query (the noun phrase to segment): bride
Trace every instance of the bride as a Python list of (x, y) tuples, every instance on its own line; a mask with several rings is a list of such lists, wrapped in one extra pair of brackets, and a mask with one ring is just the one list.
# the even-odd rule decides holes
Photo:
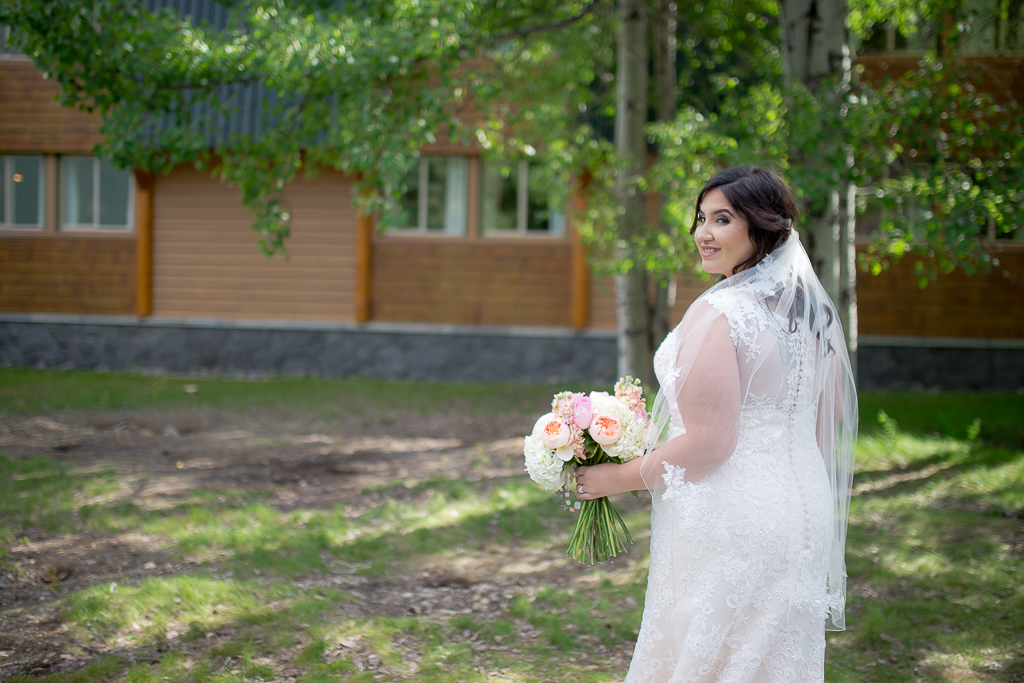
[(857, 401), (850, 363), (835, 308), (815, 275), (793, 227), (799, 214), (792, 191), (774, 171), (746, 165), (728, 169), (711, 179), (700, 193), (691, 231), (706, 272), (727, 276), (697, 299), (655, 354), (655, 371), (661, 387), (654, 404), (650, 444), (646, 456), (623, 464), (610, 463), (576, 469), (577, 489), (582, 500), (647, 488), (653, 497), (650, 565), (644, 615), (626, 682), (824, 681), (825, 631), (845, 628), (845, 534), (857, 423)]

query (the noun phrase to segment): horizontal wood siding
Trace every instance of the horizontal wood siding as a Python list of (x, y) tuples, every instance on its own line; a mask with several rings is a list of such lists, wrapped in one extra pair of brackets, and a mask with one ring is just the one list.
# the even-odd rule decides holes
[[(982, 91), (990, 94), (998, 100), (1005, 102), (1014, 101), (1019, 104), (1024, 103), (1024, 56), (991, 56), (973, 55), (960, 58), (970, 68), (975, 68), (978, 81), (975, 85)], [(922, 55), (904, 54), (866, 54), (857, 56), (857, 63), (864, 68), (861, 77), (866, 82), (878, 84), (887, 78), (896, 78), (917, 68)]]
[[(878, 276), (858, 273), (858, 298), (859, 332), (863, 335), (918, 336), (967, 338), (1024, 339), (1024, 286), (1015, 284), (996, 271), (968, 276), (961, 269), (940, 277), (923, 289), (919, 289), (914, 271), (915, 257), (909, 256)], [(1006, 247), (995, 252), (1006, 270), (1020, 280), (1024, 280), (1024, 247)]]
[[(995, 270), (970, 276), (960, 270), (941, 276), (922, 290), (914, 271), (915, 257), (910, 256), (876, 277), (858, 271), (858, 302), (859, 334), (885, 336), (1014, 339), (1024, 339), (1024, 286), (1015, 284)], [(616, 329), (614, 282), (610, 277), (595, 277), (591, 289), (591, 327), (597, 329)], [(673, 308), (672, 325), (676, 324), (692, 301), (709, 285), (694, 277), (687, 284), (682, 277), (678, 281), (676, 303)], [(999, 248), (994, 252), (1006, 270), (1018, 280), (1024, 280), (1024, 247), (1012, 246)]]
[(595, 275), (591, 277), (590, 288), (590, 305), (589, 328), (600, 330), (615, 330), (617, 326), (616, 294), (614, 277), (601, 275)]
[(347, 322), (353, 320), (354, 260), (354, 217), (350, 180), (333, 171), (323, 171), (312, 181), (297, 181), (285, 187), (285, 200), (293, 215), (292, 234), (286, 241), (289, 257), (279, 254), (269, 259), (259, 251), (257, 234), (251, 229), (251, 216), (240, 204), (238, 191), (190, 168), (179, 168), (166, 177), (155, 178), (153, 254), (153, 312), (156, 316), (193, 318), (299, 320)]
[(513, 244), (392, 237), (376, 240), (373, 251), (372, 315), (373, 320), (452, 324), (567, 326), (571, 323), (571, 245), (567, 242)]
[[(591, 329), (614, 330), (617, 326), (616, 298), (614, 277), (600, 276), (592, 279), (591, 292)], [(692, 275), (677, 275), (676, 280), (676, 289), (675, 298), (670, 315), (670, 327), (676, 326), (692, 302), (713, 283)]]
[(56, 98), (61, 91), (55, 82), (44, 79), (30, 60), (6, 59), (0, 61), (0, 153), (39, 153), (90, 154), (94, 146), (102, 142), (99, 117), (74, 109), (63, 107)]
[(40, 235), (34, 236), (0, 237), (0, 311), (24, 313), (28, 312), (82, 314), (133, 314), (135, 309), (136, 246), (134, 238)]
[(688, 308), (701, 294), (718, 281), (717, 276), (713, 281), (705, 280), (695, 275), (677, 275), (675, 300), (672, 310), (670, 324), (674, 327), (682, 318)]

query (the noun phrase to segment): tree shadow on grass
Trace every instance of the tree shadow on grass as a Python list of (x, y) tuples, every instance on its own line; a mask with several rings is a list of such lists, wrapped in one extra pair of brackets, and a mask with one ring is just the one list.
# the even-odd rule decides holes
[[(149, 578), (136, 585), (122, 585), (116, 593), (96, 585), (67, 597), (62, 614), (74, 633), (89, 632), (108, 646), (100, 648), (106, 658), (87, 665), (83, 670), (46, 678), (50, 683), (123, 679), (143, 681), (155, 680), (210, 681), (222, 676), (284, 680), (307, 674), (310, 680), (333, 680), (344, 671), (376, 681), (375, 675), (394, 675), (390, 680), (452, 681), (445, 660), (454, 653), (473, 677), (480, 657), (485, 666), (489, 659), (504, 667), (520, 667), (520, 675), (530, 676), (530, 662), (500, 653), (519, 639), (513, 617), (540, 623), (540, 637), (562, 636), (558, 649), (571, 652), (588, 649), (588, 641), (567, 635), (565, 622), (547, 611), (526, 610), (531, 601), (520, 591), (513, 604), (498, 603), (503, 588), (481, 584), (460, 583), (447, 586), (448, 593), (458, 593), (462, 604), (453, 609), (442, 609), (427, 618), (416, 616), (411, 603), (390, 617), (383, 598), (368, 593), (387, 591), (399, 599), (402, 591), (416, 590), (420, 595), (432, 595), (441, 590), (432, 578), (420, 577), (414, 585), (375, 580), (361, 584), (360, 591), (333, 587), (324, 575), (311, 581), (271, 574), (246, 580), (203, 573)], [(541, 591), (549, 603), (561, 594), (563, 602), (578, 609), (577, 620), (588, 615), (598, 603), (590, 599), (578, 605), (571, 591)], [(45, 662), (29, 662), (22, 668), (27, 682), (55, 670), (50, 659)], [(600, 633), (615, 646), (633, 637), (631, 629)], [(491, 607), (480, 614), (475, 603), (483, 597), (492, 598)], [(424, 676), (414, 675), (407, 662), (421, 661)], [(613, 615), (613, 606), (603, 605), (602, 610)], [(81, 667), (86, 658), (73, 657)], [(603, 622), (593, 627), (604, 631)]]
[(101, 529), (122, 530), (138, 528), (170, 539), (177, 554), (184, 556), (225, 556), (242, 567), (293, 574), (324, 569), (324, 552), (349, 563), (371, 563), (376, 572), (431, 556), (452, 553), (462, 545), (486, 544), (511, 548), (550, 544), (552, 535), (569, 531), (573, 518), (560, 510), (556, 500), (519, 476), (467, 482), (460, 479), (434, 478), (410, 488), (391, 485), (363, 491), (368, 494), (379, 493), (378, 503), (355, 517), (341, 502), (334, 510), (296, 508), (284, 511), (267, 502), (242, 500), (223, 502), (193, 493), (204, 502), (183, 504), (170, 509), (146, 511), (131, 503), (83, 505), (81, 518)]
[(912, 494), (935, 482), (986, 469), (996, 468), (1024, 458), (1024, 454), (1009, 449), (974, 446), (966, 454), (961, 451), (948, 451), (916, 459), (904, 466), (895, 465), (885, 469), (875, 469), (856, 472), (854, 480), (855, 495), (865, 498), (891, 498)]
[[(519, 548), (521, 559), (532, 553), (548, 554), (552, 536), (569, 530), (572, 518), (559, 510), (554, 496), (543, 493), (521, 475), (471, 481), (438, 476), (410, 487), (392, 485), (369, 488), (359, 508), (275, 507), (265, 491), (191, 490), (189, 503), (148, 511), (138, 502), (119, 499), (74, 508), (74, 496), (56, 501), (55, 515), (75, 522), (81, 533), (110, 539), (138, 531), (161, 542), (161, 551), (187, 562), (170, 576), (116, 576), (117, 592), (109, 578), (99, 585), (85, 586), (64, 598), (66, 614), (90, 601), (105, 601), (122, 594), (177, 581), (211, 581), (223, 587), (242, 581), (278, 581), (295, 586), (309, 583), (302, 575), (326, 578), (349, 575), (357, 563), (363, 572), (379, 574), (374, 590), (401, 590), (393, 577), (405, 567), (420, 569), (433, 557), (443, 567), (446, 555), (458, 556), (462, 545), (484, 559), (495, 549)], [(108, 658), (93, 662), (78, 674), (61, 674), (52, 680), (111, 680), (102, 670), (128, 668), (134, 661), (158, 668), (190, 637), (205, 648), (224, 638), (218, 632), (252, 628), (252, 615), (234, 620), (196, 620), (204, 632), (178, 634), (175, 641), (154, 630), (107, 653), (68, 641), (65, 636), (16, 667), (31, 679), (74, 665), (80, 667), (99, 655)], [(129, 609), (131, 620), (106, 625), (106, 630), (121, 628), (127, 623), (144, 625), (153, 616)], [(346, 593), (345, 598), (305, 596), (306, 603), (341, 605), (353, 601)], [(170, 604), (166, 595), (152, 607), (159, 613), (183, 609), (188, 602)], [(84, 612), (72, 618), (87, 633), (100, 627)], [(214, 673), (199, 668), (184, 679), (209, 680)], [(74, 488), (85, 482), (76, 475), (75, 481), (60, 478), (60, 486)], [(57, 660), (64, 644), (72, 646), (71, 660)], [(408, 612), (412, 605), (397, 604), (390, 609), (400, 615)], [(452, 588), (467, 594), (460, 599), (469, 600), (470, 582)], [(487, 560), (490, 571), (501, 566), (501, 558)], [(38, 490), (47, 477), (33, 478)], [(203, 578), (201, 573), (212, 569), (219, 573)], [(436, 576), (420, 579), (435, 584)], [(5, 666), (4, 676), (16, 670)]]
[(999, 679), (1002, 683), (1024, 683), (1024, 651), (1016, 656), (1011, 662), (1002, 668), (998, 675)]
[[(54, 651), (22, 664), (12, 681), (38, 681), (65, 683), (121, 679), (130, 669), (135, 671), (134, 681), (164, 680), (207, 681), (234, 673), (245, 677), (277, 680), (302, 673), (293, 663), (303, 632), (328, 625), (338, 605), (351, 599), (344, 591), (323, 587), (301, 590), (286, 581), (237, 582), (198, 574), (182, 574), (166, 577), (151, 577), (136, 585), (122, 585), (116, 594), (106, 590), (106, 586), (95, 586), (65, 597), (63, 615), (73, 641), (76, 635), (94, 638), (93, 645), (84, 646), (71, 642), (51, 644), (64, 650), (60, 658)], [(90, 659), (86, 652), (99, 654)], [(78, 671), (66, 671), (76, 665)]]
[[(833, 665), (860, 672), (859, 681), (916, 680), (917, 667), (934, 653), (953, 655), (1004, 651), (1009, 643), (1019, 642), (1024, 635), (1018, 616), (1024, 608), (1024, 591), (1015, 577), (1015, 562), (1007, 557), (1003, 535), (1012, 531), (1017, 523), (971, 511), (949, 511), (926, 508), (911, 508), (892, 515), (884, 529), (874, 529), (869, 525), (851, 525), (847, 545), (847, 565), (849, 578), (848, 631), (835, 639), (830, 648)], [(887, 660), (887, 667), (864, 668), (879, 660)]]

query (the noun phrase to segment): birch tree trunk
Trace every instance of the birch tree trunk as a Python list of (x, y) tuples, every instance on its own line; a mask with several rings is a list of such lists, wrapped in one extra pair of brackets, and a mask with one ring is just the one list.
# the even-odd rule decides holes
[[(675, 119), (678, 108), (678, 83), (676, 67), (676, 25), (678, 10), (675, 0), (653, 0), (651, 28), (652, 32), (652, 56), (657, 119), (663, 122), (669, 122)], [(674, 302), (674, 282), (670, 280), (660, 280), (654, 284), (654, 300), (650, 323), (650, 342), (652, 351), (657, 349), (669, 332), (671, 308)], [(659, 227), (663, 232), (670, 233), (671, 229), (663, 215), (659, 220)], [(661, 208), (665, 206), (667, 198), (662, 196), (659, 203)]]
[(615, 141), (617, 152), (624, 165), (616, 180), (616, 198), (621, 209), (618, 232), (623, 243), (624, 259), (632, 262), (630, 270), (616, 277), (617, 311), (618, 370), (620, 375), (633, 375), (652, 387), (653, 377), (653, 355), (650, 344), (649, 328), (650, 312), (648, 303), (647, 280), (643, 267), (631, 257), (630, 237), (641, 232), (645, 217), (644, 197), (638, 186), (638, 180), (643, 173), (646, 160), (646, 139), (644, 129), (647, 116), (648, 52), (647, 40), (648, 30), (646, 0), (619, 0), (620, 30), (617, 59)]
[[(828, 106), (839, 106), (852, 81), (852, 58), (846, 25), (847, 0), (778, 0), (784, 77), (789, 81), (800, 81), (813, 91), (822, 80), (839, 75), (843, 84)], [(857, 335), (855, 245), (855, 188), (850, 182), (834, 188), (830, 200), (822, 211), (807, 215), (802, 232), (805, 246), (818, 276), (839, 310), (838, 314), (846, 335), (852, 361), (856, 372)], [(794, 158), (793, 162), (813, 167), (820, 163), (821, 156), (809, 152), (805, 158)]]

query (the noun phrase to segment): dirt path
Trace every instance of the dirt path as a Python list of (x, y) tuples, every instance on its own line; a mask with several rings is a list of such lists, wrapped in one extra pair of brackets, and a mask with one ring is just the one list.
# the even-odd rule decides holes
[[(194, 490), (262, 490), (268, 492), (268, 503), (279, 509), (330, 508), (340, 499), (350, 506), (371, 506), (380, 501), (366, 491), (399, 480), (415, 482), (438, 475), (478, 480), (522, 473), (521, 436), (533, 426), (529, 417), (508, 420), (496, 435), (494, 418), (457, 414), (427, 417), (403, 415), (347, 422), (283, 421), (273, 414), (182, 412), (71, 413), (47, 417), (7, 418), (0, 422), (0, 452), (15, 459), (45, 457), (64, 461), (77, 472), (115, 471), (117, 484), (114, 502), (107, 493), (104, 504), (130, 503), (144, 509), (164, 509), (185, 502)], [(78, 668), (91, 656), (111, 649), (74, 641), (55, 601), (70, 593), (103, 583), (137, 584), (149, 577), (218, 570), (196, 559), (176, 557), (165, 551), (160, 540), (138, 532), (61, 534), (27, 528), (0, 569), (0, 681), (17, 672), (35, 675)], [(587, 586), (598, 579), (556, 553), (532, 556), (505, 548), (481, 545), (477, 550), (418, 569), (414, 576), (394, 572), (374, 579), (356, 575), (350, 566), (327, 557), (329, 571), (295, 577), (298, 584), (335, 586), (350, 591), (357, 601), (340, 606), (338, 616), (471, 613), (482, 617), (505, 610), (516, 594), (530, 593), (540, 584)], [(282, 661), (278, 667), (284, 681), (296, 674)], [(348, 655), (359, 661), (359, 643), (350, 643)], [(630, 653), (605, 652), (602, 656), (625, 660)], [(172, 647), (179, 634), (167, 633)], [(148, 654), (136, 650), (132, 656), (145, 658)]]

